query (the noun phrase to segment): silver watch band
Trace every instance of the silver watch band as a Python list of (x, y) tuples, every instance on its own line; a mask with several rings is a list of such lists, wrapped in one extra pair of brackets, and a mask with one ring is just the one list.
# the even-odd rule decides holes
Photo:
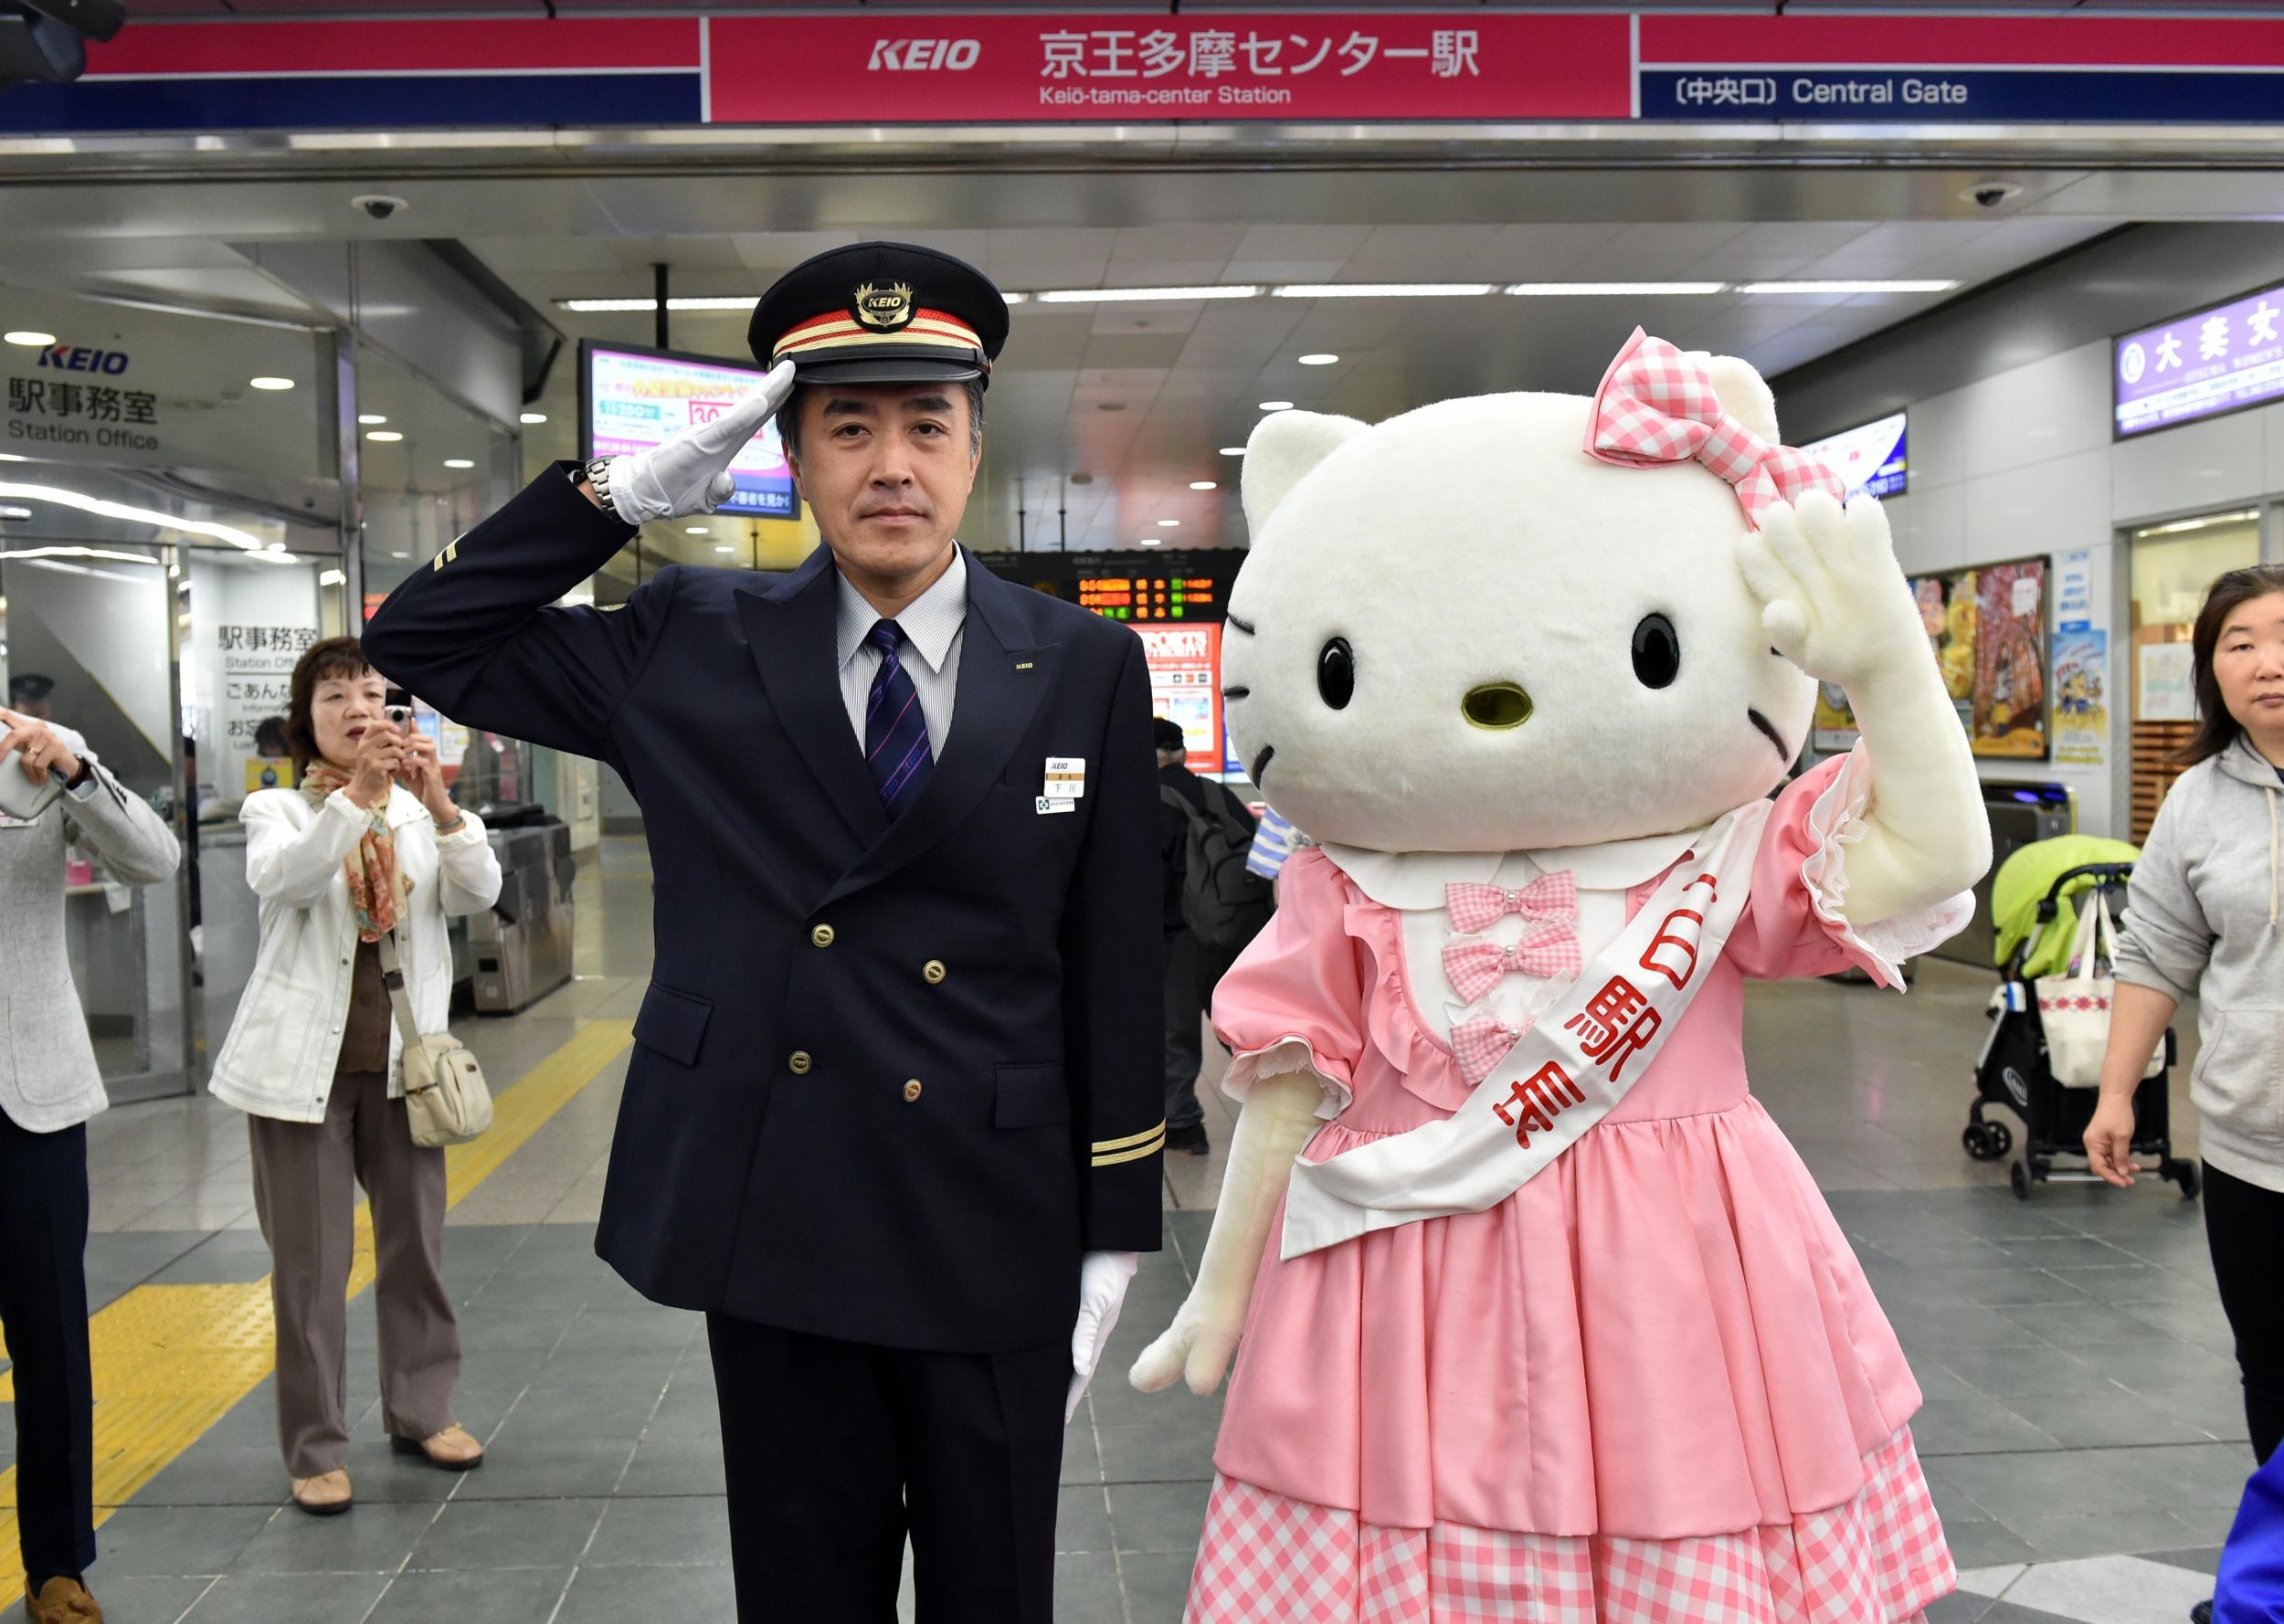
[(616, 517), (624, 517), (619, 514), (611, 497), (609, 476), (610, 458), (597, 458), (588, 460), (586, 466), (587, 477), (602, 506)]

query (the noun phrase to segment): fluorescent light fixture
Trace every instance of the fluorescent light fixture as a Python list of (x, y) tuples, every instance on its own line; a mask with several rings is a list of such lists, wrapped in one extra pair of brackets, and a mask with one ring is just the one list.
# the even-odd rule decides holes
[(10, 507), (0, 507), (0, 521), (13, 521), (25, 520), (35, 517), (31, 509)]
[(1270, 289), (1273, 297), (1332, 299), (1353, 298), (1407, 298), (1480, 297), (1495, 292), (1497, 285), (1485, 282), (1452, 283), (1382, 284), (1288, 284)]
[(2140, 536), (2151, 536), (2181, 533), (2215, 525), (2253, 523), (2258, 521), (2258, 510), (2214, 513), (2139, 529), (2134, 533)]
[(1264, 412), (1272, 413), (1293, 409), (1295, 406), (1295, 402), (1280, 400), (1259, 403), (1259, 409)]
[(1162, 544), (1162, 538), (1155, 536), (1146, 536), (1139, 539), (1138, 544), (1147, 547), (1155, 547)]
[(0, 334), (0, 341), (14, 345), (31, 347), (47, 347), (55, 345), (58, 342), (55, 334), (31, 330), (17, 330)]
[(454, 458), (445, 459), (444, 466), (449, 469), (471, 469), (476, 466), (472, 459)]
[(1746, 294), (1848, 295), (1876, 293), (1931, 293), (1950, 291), (1959, 285), (1956, 279), (1895, 279), (1782, 280), (1739, 283), (1737, 291)]
[(524, 412), (520, 415), (520, 422), (526, 426), (545, 424), (549, 420), (546, 414), (535, 412)]
[(1022, 292), (1008, 292), (1001, 295), (1004, 302), (1011, 306), (1030, 301), (1031, 295)]
[(1198, 480), (1190, 482), (1189, 488), (1195, 491), (1205, 491), (1218, 489), (1218, 482), (1213, 480)]
[(386, 424), (388, 419), (385, 414), (360, 414), (357, 420), (361, 426), (375, 427)]
[[(566, 299), (555, 301), (560, 308), (582, 313), (649, 312), (657, 310), (656, 299), (647, 298)], [(666, 303), (669, 311), (748, 311), (757, 302), (757, 295), (737, 296), (670, 297)]]
[(1133, 302), (1242, 299), (1257, 298), (1263, 290), (1259, 285), (1231, 284), (1181, 287), (1085, 289), (1048, 290), (1032, 293), (1031, 297), (1042, 303)]
[(320, 574), (318, 584), (322, 586), (331, 586), (343, 585), (345, 581), (345, 575), (339, 569), (329, 569)]
[(290, 391), (296, 386), (293, 379), (266, 375), (254, 377), (249, 380), (250, 386), (256, 389), (270, 392)]
[(369, 432), (365, 437), (369, 441), (386, 443), (394, 443), (402, 441), (405, 437), (401, 432), (391, 430), (382, 429)]
[(1180, 519), (1173, 518), (1161, 519), (1157, 522), (1160, 528), (1170, 528), (1179, 527), (1181, 522)]
[(703, 535), (711, 533), (711, 527), (707, 525), (690, 525), (685, 527), (685, 533), (695, 535)]
[(391, 551), (389, 556), (394, 559), (408, 559), (411, 555), (409, 551)]
[(1553, 297), (1621, 297), (1703, 296), (1722, 293), (1729, 285), (1719, 281), (1581, 281), (1578, 282), (1520, 282), (1508, 285), (1503, 290), (1509, 295)]
[(1300, 364), (1307, 366), (1320, 366), (1337, 364), (1340, 358), (1337, 354), (1327, 353), (1318, 353), (1302, 355), (1297, 359)]
[(716, 554), (725, 554), (734, 553), (736, 549), (733, 543), (716, 544), (714, 550)]
[(1242, 446), (1219, 448), (1219, 454), (1227, 457), (1242, 457), (1244, 453), (1245, 448)]
[(0, 559), (23, 560), (55, 558), (88, 558), (155, 566), (158, 561), (146, 555), (78, 545), (68, 545), (0, 551)]
[(56, 503), (95, 515), (149, 524), (157, 528), (208, 536), (251, 552), (260, 550), (266, 543), (241, 529), (211, 522), (185, 519), (154, 511), (94, 498), (64, 488), (0, 481), (0, 497)]

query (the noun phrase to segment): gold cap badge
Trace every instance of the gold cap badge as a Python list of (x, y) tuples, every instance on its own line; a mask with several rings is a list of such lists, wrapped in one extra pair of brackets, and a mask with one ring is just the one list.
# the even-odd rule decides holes
[(853, 311), (860, 322), (869, 327), (887, 331), (899, 330), (910, 324), (915, 312), (913, 289), (908, 283), (899, 282), (881, 290), (869, 281), (856, 288), (853, 298)]

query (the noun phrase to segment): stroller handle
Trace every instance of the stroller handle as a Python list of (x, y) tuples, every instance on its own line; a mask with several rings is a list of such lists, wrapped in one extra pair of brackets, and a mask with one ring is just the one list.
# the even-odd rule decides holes
[(2094, 877), (2106, 881), (2130, 880), (2134, 865), (2129, 862), (2107, 862), (2083, 865), (2067, 870), (2055, 879), (2047, 892), (2038, 904), (2036, 918), (2041, 924), (2050, 923), (2057, 914), (2059, 895), (2065, 886), (2077, 879)]

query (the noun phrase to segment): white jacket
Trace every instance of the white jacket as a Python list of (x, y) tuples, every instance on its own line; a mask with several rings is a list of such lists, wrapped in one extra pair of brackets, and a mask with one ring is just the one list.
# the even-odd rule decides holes
[[(338, 791), (314, 807), (299, 790), (275, 789), (254, 793), (243, 805), (248, 881), (259, 902), (259, 938), (255, 965), (213, 1071), (209, 1089), (222, 1102), (257, 1116), (312, 1123), (324, 1119), (351, 999), (356, 936), (344, 866), (366, 825), (366, 815)], [(397, 930), (416, 1023), (425, 1034), (443, 1031), (449, 1016), (451, 978), (447, 917), (477, 913), (492, 906), (502, 887), (502, 870), (479, 818), (470, 812), (461, 829), (442, 838), (418, 798), (394, 785), (385, 809), (401, 874), (413, 883)], [(389, 1050), (390, 1096), (402, 1095), (402, 1040), (392, 1021)]]

